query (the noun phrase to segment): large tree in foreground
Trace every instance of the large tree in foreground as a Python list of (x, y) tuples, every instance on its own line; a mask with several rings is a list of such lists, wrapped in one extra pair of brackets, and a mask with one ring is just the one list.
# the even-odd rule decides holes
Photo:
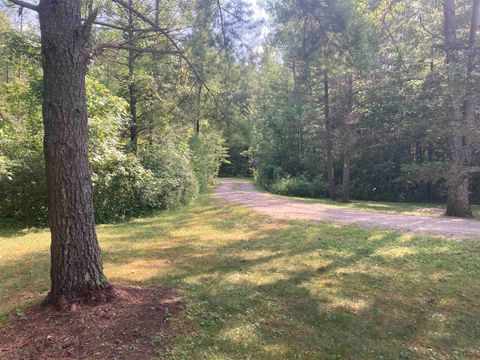
[(87, 67), (87, 54), (86, 47), (90, 32), (91, 22), (81, 23), (81, 2), (77, 0), (41, 0), (39, 7), (44, 78), (43, 116), (45, 136), (44, 141), (49, 197), (49, 223), (52, 231), (51, 260), (51, 277), (52, 287), (49, 297), (54, 303), (60, 297), (73, 298), (87, 296), (90, 292), (109, 287), (103, 272), (101, 253), (96, 235), (92, 197), (92, 183), (88, 163), (87, 140), (87, 115), (85, 79)]
[(39, 15), (43, 66), (43, 101), (44, 147), (49, 197), (49, 223), (52, 237), (51, 248), (51, 289), (47, 299), (48, 303), (58, 304), (66, 300), (92, 297), (100, 300), (111, 293), (111, 287), (103, 273), (102, 257), (96, 234), (92, 198), (92, 183), (89, 169), (87, 145), (87, 113), (85, 80), (88, 56), (86, 48), (95, 14), (82, 24), (80, 0), (41, 0), (38, 6), (17, 1), (11, 1), (17, 4), (37, 11)]

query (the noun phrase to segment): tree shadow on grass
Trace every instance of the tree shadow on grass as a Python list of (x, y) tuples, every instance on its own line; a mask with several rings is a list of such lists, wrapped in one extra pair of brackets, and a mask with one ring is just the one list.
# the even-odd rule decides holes
[[(180, 358), (225, 358), (286, 359), (301, 358), (324, 359), (385, 359), (447, 357), (455, 352), (465, 358), (479, 349), (480, 313), (477, 296), (480, 291), (480, 246), (475, 243), (459, 243), (424, 237), (413, 237), (392, 232), (323, 225), (311, 225), (294, 222), (274, 222), (245, 211), (231, 211), (228, 207), (205, 205), (119, 225), (101, 227), (99, 232), (109, 276), (119, 283), (147, 286), (163, 285), (180, 289), (188, 299), (189, 307), (187, 315), (197, 327), (196, 336), (180, 337), (173, 352)], [(6, 273), (0, 273), (0, 281), (7, 280), (15, 272), (22, 278), (21, 266), (28, 260), (27, 268), (43, 268), (48, 261), (38, 253), (7, 262)]]
[[(203, 326), (199, 332), (204, 352), (215, 351), (233, 359), (238, 352), (255, 357), (292, 358), (296, 353), (314, 357), (320, 355), (356, 359), (377, 357), (390, 358), (426, 356), (431, 351), (441, 354), (477, 347), (478, 308), (474, 307), (474, 293), (480, 289), (479, 282), (472, 279), (480, 270), (474, 261), (479, 246), (446, 242), (436, 239), (410, 238), (404, 235), (390, 232), (345, 229), (328, 226), (308, 227), (292, 224), (278, 230), (258, 229), (253, 240), (240, 238), (222, 245), (206, 246), (193, 236), (173, 236), (173, 243), (156, 252), (141, 250), (134, 252), (118, 249), (106, 252), (106, 259), (112, 256), (119, 261), (154, 260), (161, 259), (168, 262), (171, 271), (164, 271), (142, 282), (150, 284), (165, 283), (184, 290), (195, 305), (194, 315)], [(313, 257), (307, 265), (297, 266), (290, 260)], [(184, 226), (192, 226), (187, 220)]]

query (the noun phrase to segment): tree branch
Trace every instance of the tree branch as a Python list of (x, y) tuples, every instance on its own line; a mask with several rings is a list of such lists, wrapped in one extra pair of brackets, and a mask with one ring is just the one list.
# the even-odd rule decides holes
[(125, 9), (131, 11), (133, 14), (156, 30), (164, 36), (178, 52), (178, 55), (186, 62), (188, 66), (194, 74), (195, 77), (212, 97), (215, 103), (217, 108), (222, 112), (214, 93), (212, 91), (198, 73), (196, 69), (188, 58), (176, 42), (165, 29), (160, 28), (155, 22), (139, 11), (122, 0), (111, 0), (116, 3)]
[(20, 0), (7, 0), (14, 4), (22, 7), (27, 8), (34, 11), (39, 11), (39, 7), (37, 5), (33, 4)]
[(217, 4), (220, 17), (222, 33), (225, 50), (227, 53), (228, 55), (227, 41), (224, 18), (223, 11), (220, 0), (217, 0), (216, 2)]
[(95, 8), (89, 15), (85, 21), (84, 20), (83, 29), (83, 35), (85, 43), (88, 42), (91, 32), (92, 26), (95, 21), (98, 14), (98, 8)]
[[(123, 26), (105, 22), (97, 20), (96, 20), (91, 23), (94, 25), (102, 26), (104, 27), (113, 29), (117, 30), (126, 31), (132, 30), (128, 28)], [(133, 29), (134, 32), (143, 32), (152, 31), (151, 29)], [(88, 18), (86, 19), (82, 18), (82, 22), (83, 20), (84, 22), (88, 20)]]
[(438, 39), (443, 41), (444, 40), (440, 36), (433, 33), (429, 30), (428, 30), (423, 21), (421, 14), (419, 14), (418, 17), (420, 24), (424, 31), (428, 33), (434, 39)]
[(144, 48), (126, 44), (123, 44), (112, 42), (108, 43), (99, 43), (94, 45), (88, 49), (88, 52), (95, 54), (105, 49), (110, 49), (131, 50), (136, 52), (151, 53), (166, 55), (178, 55), (177, 51), (164, 50), (152, 48)]
[(126, 31), (129, 30), (125, 27), (124, 27), (117, 25), (104, 22), (96, 20), (93, 23), (93, 24), (110, 28), (118, 30)]

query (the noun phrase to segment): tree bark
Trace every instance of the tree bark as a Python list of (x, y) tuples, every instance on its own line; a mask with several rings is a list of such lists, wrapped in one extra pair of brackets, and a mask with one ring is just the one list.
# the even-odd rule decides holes
[(468, 200), (469, 198), (469, 177), (463, 178), (454, 179), (455, 183), (450, 184), (448, 190), (448, 197), (446, 215), (451, 216), (467, 218), (472, 218), (473, 214)]
[(158, 27), (160, 23), (160, 0), (155, 0), (155, 23)]
[(344, 119), (344, 129), (345, 133), (344, 154), (343, 177), (342, 200), (344, 202), (350, 202), (350, 168), (351, 150), (353, 138), (352, 135), (352, 126), (351, 119), (353, 104), (353, 78), (351, 73), (347, 77), (346, 111)]
[(333, 125), (330, 116), (329, 84), (328, 74), (326, 70), (324, 73), (324, 114), (325, 118), (326, 140), (326, 150), (327, 168), (327, 172), (329, 188), (329, 195), (330, 199), (335, 200), (336, 198), (335, 182), (333, 164)]
[[(465, 107), (464, 114), (466, 126), (466, 135), (470, 134), (474, 131), (476, 106), (476, 83), (474, 74), (476, 69), (477, 52), (476, 45), (477, 34), (480, 24), (480, 0), (473, 0), (472, 7), (472, 13), (469, 38), (468, 42), (467, 65), (467, 76), (466, 74), (467, 87), (465, 97)], [(466, 160), (469, 166), (471, 164), (472, 150), (471, 136), (467, 136), (466, 139)]]
[(198, 135), (200, 132), (200, 122), (202, 114), (202, 101), (201, 103), (202, 96), (201, 98), (202, 92), (202, 85), (200, 84), (198, 89), (197, 96), (197, 113), (194, 122), (194, 133)]
[[(135, 78), (135, 62), (136, 54), (133, 49), (129, 49), (128, 52), (129, 85), (130, 125), (130, 145), (132, 153), (137, 154), (138, 150), (138, 124), (137, 105), (138, 101), (137, 96), (137, 88)], [(132, 11), (130, 11), (128, 21), (128, 43), (130, 46), (134, 46), (133, 20), (133, 16)], [(133, 7), (133, 1), (129, 0), (129, 5)]]
[(452, 167), (448, 181), (448, 194), (446, 215), (451, 216), (464, 217), (468, 218), (473, 217), (469, 201), (469, 179), (468, 172), (463, 171), (468, 164), (467, 146), (468, 142), (464, 117), (462, 106), (464, 89), (461, 83), (457, 36), (456, 11), (456, 7), (455, 0), (443, 0), (445, 49), (447, 66), (448, 86), (448, 103), (451, 117), (450, 126), (453, 134), (451, 147), (451, 155)]
[(49, 197), (49, 223), (51, 231), (51, 289), (46, 302), (57, 304), (63, 299), (75, 299), (84, 297), (111, 289), (103, 272), (101, 251), (96, 236), (92, 198), (92, 185), (88, 162), (87, 141), (87, 115), (85, 78), (87, 66), (86, 44), (89, 34), (89, 25), (81, 25), (80, 0), (41, 0), (39, 7), (44, 80), (43, 116), (44, 126), (44, 147)]
[(136, 84), (134, 78), (134, 57), (135, 55), (133, 50), (129, 50), (129, 57), (128, 61), (129, 65), (129, 73), (130, 77), (129, 90), (130, 124), (130, 148), (133, 154), (137, 154), (138, 150), (138, 126), (137, 103), (138, 103), (137, 96), (137, 89)]

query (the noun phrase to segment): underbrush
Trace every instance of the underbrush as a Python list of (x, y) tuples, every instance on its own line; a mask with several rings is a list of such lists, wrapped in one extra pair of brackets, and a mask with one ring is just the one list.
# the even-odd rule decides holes
[[(174, 209), (188, 204), (201, 192), (206, 191), (213, 182), (226, 155), (223, 136), (215, 129), (205, 126), (200, 134), (195, 135), (186, 128), (164, 126), (157, 140), (139, 144), (138, 154), (133, 154), (123, 135), (128, 126), (127, 105), (125, 100), (112, 94), (104, 85), (93, 79), (88, 79), (87, 87), (89, 118), (88, 125), (88, 135), (89, 161), (93, 185), (93, 197), (96, 222), (101, 223), (111, 223), (146, 214), (155, 210)], [(8, 129), (12, 135), (8, 137), (0, 137), (0, 219), (8, 219), (32, 225), (41, 225), (46, 223), (48, 202), (45, 163), (43, 151), (43, 135), (40, 106), (40, 99), (31, 100), (32, 112), (23, 127)]]
[(301, 197), (320, 198), (324, 198), (327, 194), (327, 185), (321, 178), (317, 178), (312, 181), (300, 176), (301, 177), (291, 177), (278, 179), (269, 186), (270, 191), (276, 194), (281, 195)]

